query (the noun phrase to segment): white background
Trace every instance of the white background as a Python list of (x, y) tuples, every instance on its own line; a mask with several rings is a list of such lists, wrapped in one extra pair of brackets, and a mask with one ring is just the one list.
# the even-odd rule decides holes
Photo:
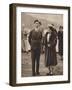
[[(72, 90), (72, 77), (71, 79), (71, 83), (69, 84), (60, 84), (48, 85), (34, 86), (27, 86), (23, 87), (25, 86), (19, 87), (13, 87), (9, 86), (8, 82), (9, 84), (9, 4), (12, 3), (29, 3), (34, 4), (32, 3), (37, 4), (46, 4), (50, 5), (48, 4), (55, 5), (61, 5), (72, 6), (72, 2), (72, 0), (0, 0), (0, 90), (38, 90), (36, 89), (40, 90), (38, 89), (45, 90), (43, 89), (48, 90), (54, 90), (52, 89), (59, 90), (57, 89), (64, 90)], [(71, 72), (71, 77), (72, 75), (72, 70)], [(71, 16), (72, 18), (72, 15), (72, 12), (71, 13)], [(71, 45), (72, 47), (72, 43), (71, 41)], [(71, 63), (72, 64), (72, 62), (72, 61), (71, 61), (70, 65)], [(71, 8), (71, 10), (72, 11), (72, 7)], [(71, 19), (71, 23), (72, 21), (71, 17)], [(70, 35), (72, 32), (72, 31), (71, 31)], [(71, 28), (72, 29), (72, 25)], [(72, 69), (72, 65), (71, 66)], [(72, 39), (72, 36), (71, 37)]]

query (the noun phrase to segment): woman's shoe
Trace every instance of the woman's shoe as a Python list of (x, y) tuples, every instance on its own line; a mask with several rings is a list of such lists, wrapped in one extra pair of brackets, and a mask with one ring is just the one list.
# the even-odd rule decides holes
[(54, 75), (53, 72), (50, 72), (45, 75), (51, 76)]
[(50, 76), (54, 75), (53, 74), (53, 72), (50, 72)]
[(37, 73), (35, 74), (39, 76), (41, 74), (39, 72), (35, 72)]

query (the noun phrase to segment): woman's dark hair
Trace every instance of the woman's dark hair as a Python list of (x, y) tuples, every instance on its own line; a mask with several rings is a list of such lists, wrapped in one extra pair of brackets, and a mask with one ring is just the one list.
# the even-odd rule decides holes
[(56, 29), (51, 26), (49, 26), (49, 27), (53, 34), (57, 35), (57, 33)]
[(50, 30), (53, 31), (55, 29), (51, 26), (49, 26)]

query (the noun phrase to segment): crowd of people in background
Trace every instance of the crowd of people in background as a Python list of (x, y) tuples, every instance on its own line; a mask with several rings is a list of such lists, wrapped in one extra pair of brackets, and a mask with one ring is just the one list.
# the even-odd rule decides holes
[(59, 28), (58, 33), (55, 27), (54, 28), (54, 24), (50, 24), (47, 26), (47, 30), (44, 34), (44, 31), (41, 27), (42, 23), (38, 20), (35, 20), (34, 23), (34, 27), (31, 31), (27, 32), (29, 31), (25, 30), (25, 26), (23, 27), (22, 34), (22, 52), (24, 52), (28, 54), (29, 51), (31, 51), (32, 67), (32, 74), (33, 76), (41, 74), (39, 73), (39, 69), (40, 57), (41, 53), (44, 53), (45, 55), (45, 65), (48, 69), (49, 73), (48, 71), (47, 75), (53, 75), (53, 70), (54, 68), (57, 64), (57, 55), (56, 51), (57, 39), (59, 43), (58, 44), (58, 52), (61, 57), (61, 60), (63, 60), (63, 26), (59, 26)]

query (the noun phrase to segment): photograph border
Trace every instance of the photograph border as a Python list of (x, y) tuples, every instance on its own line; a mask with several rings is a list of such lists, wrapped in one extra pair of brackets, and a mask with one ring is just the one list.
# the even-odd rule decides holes
[[(57, 6), (47, 5), (43, 5), (29, 4), (22, 4), (12, 3), (14, 4), (10, 4), (9, 8), (10, 16), (10, 22), (9, 20), (10, 26), (9, 25), (10, 31), (10, 35), (9, 33), (10, 37), (10, 40), (9, 38), (10, 45), (9, 49), (10, 50), (9, 53), (10, 51), (9, 59), (10, 57), (9, 65), (10, 69), (9, 67), (9, 84), (12, 86), (23, 86), (38, 85), (53, 84), (68, 83), (70, 82), (70, 7), (64, 6)], [(27, 7), (38, 8), (42, 8), (46, 9), (44, 8), (58, 9), (63, 9), (68, 10), (68, 80), (66, 81), (59, 81), (49, 82), (45, 82), (31, 83), (21, 83), (17, 84), (16, 81), (16, 8), (19, 7)]]

